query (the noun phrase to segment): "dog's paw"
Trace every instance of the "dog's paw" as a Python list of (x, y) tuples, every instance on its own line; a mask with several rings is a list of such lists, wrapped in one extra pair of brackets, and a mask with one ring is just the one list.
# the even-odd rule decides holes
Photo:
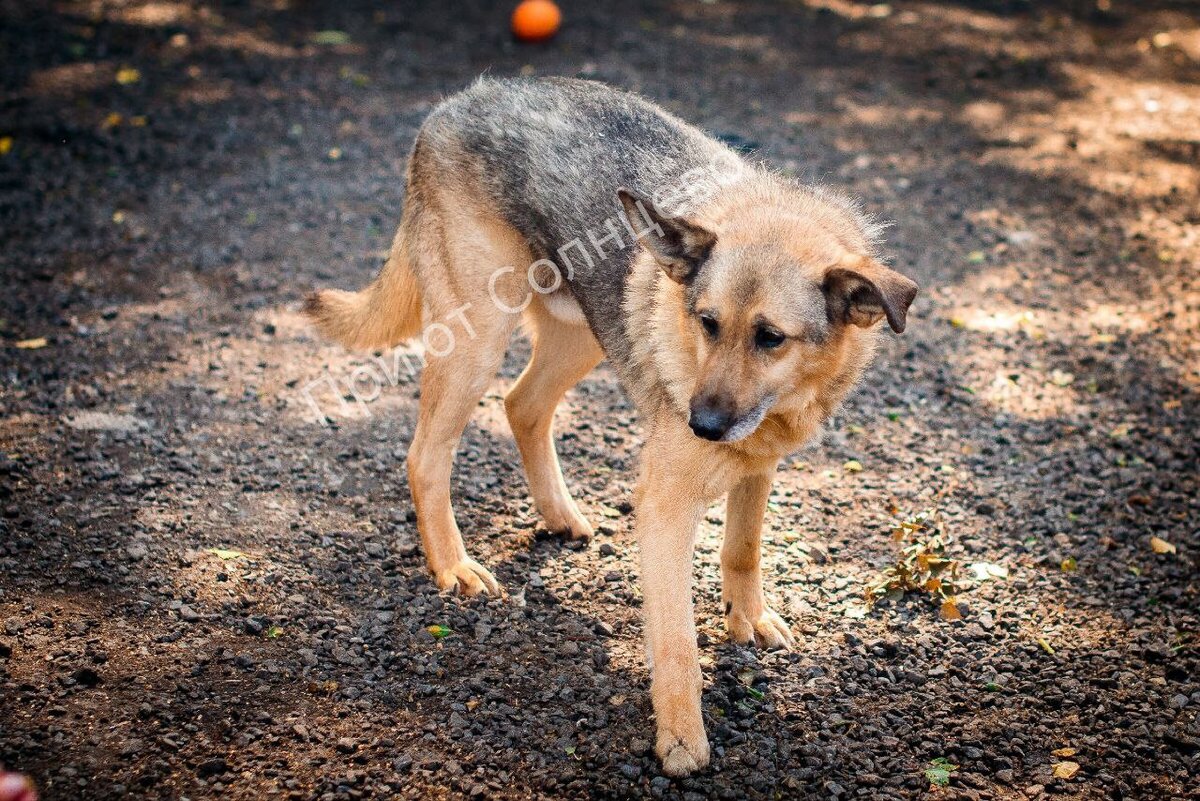
[(449, 568), (433, 572), (436, 585), (443, 591), (453, 592), (466, 596), (482, 594), (500, 595), (500, 587), (493, 575), (486, 568), (469, 558), (465, 558)]
[(753, 618), (739, 610), (738, 605), (732, 605), (726, 615), (726, 627), (730, 638), (734, 643), (769, 649), (781, 648), (789, 651), (794, 649), (795, 641), (789, 626), (783, 618), (771, 609), (764, 606), (757, 617)]
[(703, 726), (698, 726), (696, 731), (686, 734), (679, 734), (669, 729), (660, 727), (657, 734), (656, 752), (662, 764), (663, 773), (673, 777), (685, 777), (709, 765), (710, 747)]
[(593, 536), (593, 529), (589, 522), (576, 510), (570, 509), (552, 513), (544, 514), (545, 530), (556, 536), (560, 536), (572, 541), (589, 542)]

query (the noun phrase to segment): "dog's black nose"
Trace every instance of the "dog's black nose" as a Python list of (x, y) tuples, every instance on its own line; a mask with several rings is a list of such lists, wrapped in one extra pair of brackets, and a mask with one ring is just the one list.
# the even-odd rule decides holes
[(710, 408), (700, 407), (692, 410), (690, 415), (689, 426), (697, 436), (707, 440), (718, 441), (725, 435), (732, 423), (732, 416), (723, 412)]

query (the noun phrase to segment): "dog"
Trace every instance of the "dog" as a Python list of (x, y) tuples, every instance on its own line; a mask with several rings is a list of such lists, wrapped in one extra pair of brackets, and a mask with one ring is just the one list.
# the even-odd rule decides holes
[(497, 371), (514, 330), (523, 321), (533, 344), (531, 359), (503, 402), (534, 500), (548, 530), (584, 540), (593, 533), (563, 480), (551, 432), (554, 410), (565, 393), (606, 357), (643, 418), (645, 434), (635, 505), (658, 757), (666, 774), (681, 777), (707, 766), (710, 752), (701, 714), (701, 680), (692, 599), (692, 561), (696, 528), (709, 503), (728, 493), (726, 527), (720, 559), (726, 629), (735, 642), (769, 648), (794, 647), (788, 624), (764, 600), (759, 551), (764, 514), (778, 462), (813, 438), (855, 384), (871, 359), (882, 321), (899, 334), (919, 287), (878, 259), (879, 226), (842, 194), (795, 183), (745, 159), (720, 142), (634, 94), (589, 81), (550, 79), (483, 79), (439, 104), (422, 124), (410, 154), (404, 208), (389, 258), (375, 281), (359, 293), (323, 289), (307, 297), (304, 310), (322, 334), (351, 348), (381, 348), (419, 337), (425, 344), (418, 422), (407, 455), (408, 476), (425, 555), (438, 587), (468, 595), (500, 593), (494, 575), (468, 555), (452, 510), (450, 480), (457, 445), (471, 413)]

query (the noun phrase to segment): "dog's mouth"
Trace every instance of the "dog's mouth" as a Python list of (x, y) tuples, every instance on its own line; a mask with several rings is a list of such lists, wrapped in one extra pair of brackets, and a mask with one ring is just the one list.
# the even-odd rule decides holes
[(732, 443), (744, 439), (755, 432), (776, 400), (775, 395), (768, 395), (761, 400), (750, 410), (738, 417), (726, 419), (703, 410), (693, 410), (688, 424), (695, 435), (699, 438), (718, 443)]
[(754, 407), (734, 423), (719, 441), (728, 443), (738, 441), (747, 437), (754, 433), (765, 418), (767, 413), (774, 404), (776, 398), (770, 395), (765, 397)]

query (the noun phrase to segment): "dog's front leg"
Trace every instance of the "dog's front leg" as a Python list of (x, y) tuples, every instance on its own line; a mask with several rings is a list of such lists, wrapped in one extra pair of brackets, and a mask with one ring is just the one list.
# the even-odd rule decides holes
[(706, 766), (709, 759), (709, 748), (701, 713), (702, 676), (699, 664), (692, 598), (692, 561), (695, 533), (704, 505), (695, 488), (676, 478), (666, 464), (647, 462), (643, 476), (636, 528), (641, 550), (641, 567), (648, 655), (652, 672), (651, 696), (657, 720), (657, 752), (666, 774), (681, 777)]
[(721, 552), (722, 590), (727, 633), (735, 643), (771, 648), (793, 648), (794, 640), (787, 623), (765, 603), (760, 566), (761, 550), (761, 531), (773, 477), (767, 473), (746, 476), (730, 490), (727, 503), (726, 530)]

